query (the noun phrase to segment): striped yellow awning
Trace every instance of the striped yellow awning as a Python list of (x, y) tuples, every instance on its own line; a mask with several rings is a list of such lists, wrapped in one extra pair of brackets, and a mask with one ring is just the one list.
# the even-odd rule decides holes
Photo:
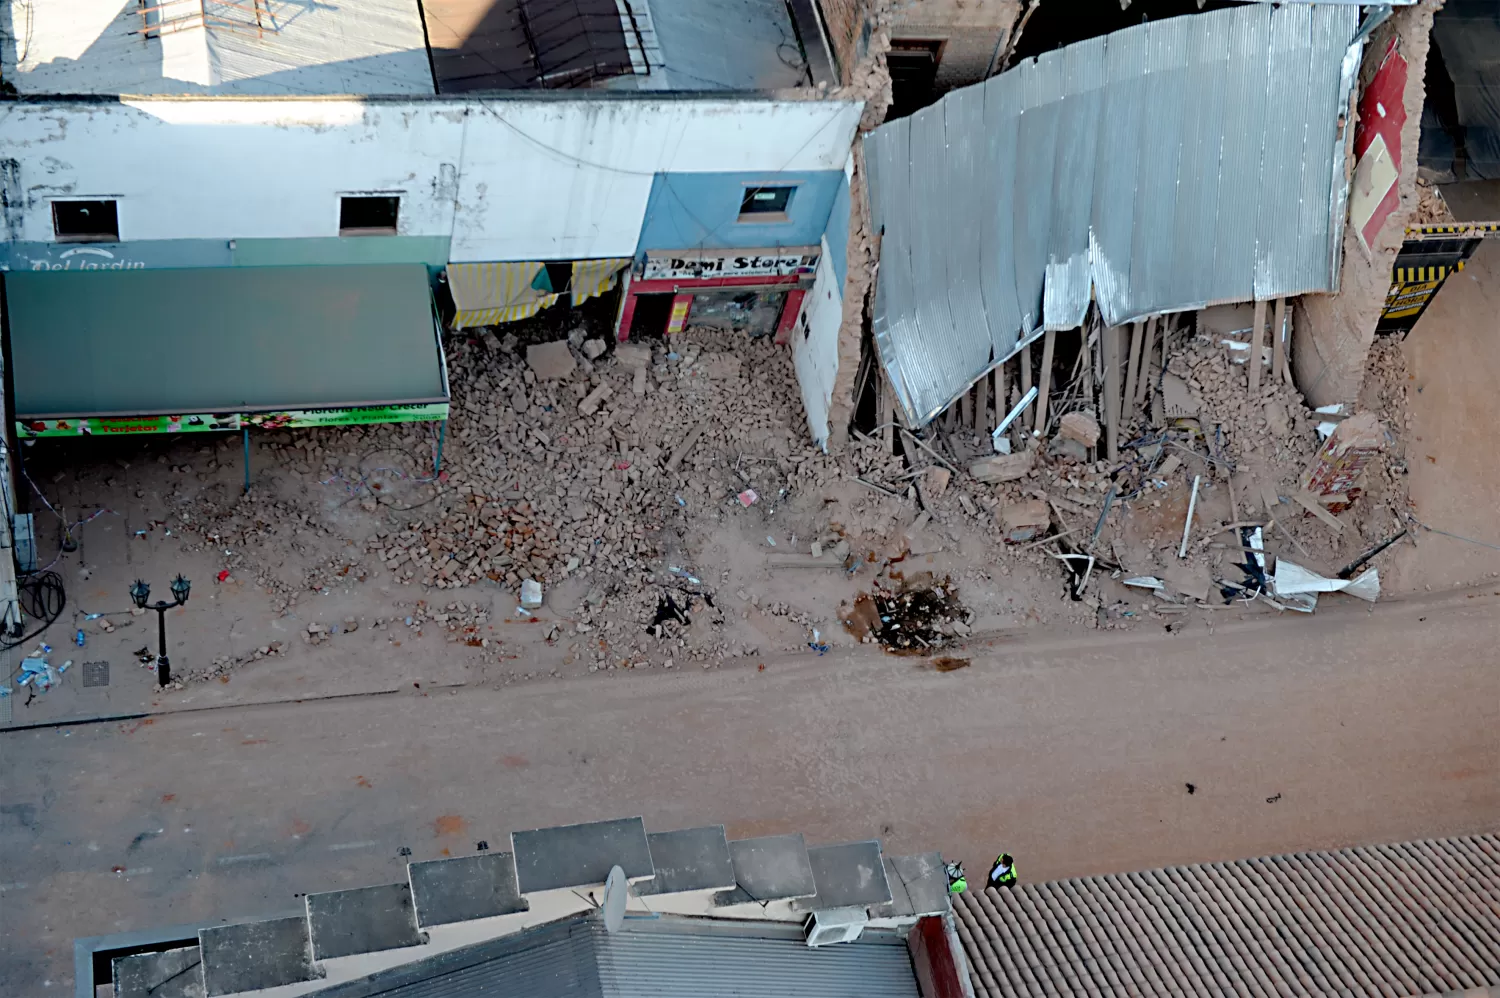
[(1459, 262), (1455, 267), (1443, 266), (1398, 267), (1393, 271), (1396, 283), (1415, 283), (1444, 280), (1453, 269), (1463, 270), (1463, 263)]
[[(447, 267), (449, 284), (457, 308), (452, 327), (459, 329), (512, 322), (529, 317), (556, 303), (562, 294), (539, 291), (531, 285), (544, 266), (542, 261), (453, 263)], [(610, 258), (574, 262), (570, 290), (572, 302), (575, 306), (612, 288), (616, 282), (620, 271), (630, 262), (630, 258)]]
[(572, 303), (576, 306), (589, 299), (602, 294), (614, 287), (622, 270), (630, 263), (630, 258), (608, 258), (575, 262), (572, 275)]

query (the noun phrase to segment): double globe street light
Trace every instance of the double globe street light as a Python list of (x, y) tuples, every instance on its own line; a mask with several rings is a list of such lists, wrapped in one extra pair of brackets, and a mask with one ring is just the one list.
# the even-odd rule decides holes
[(191, 582), (179, 573), (170, 583), (170, 588), (174, 596), (174, 602), (158, 601), (154, 604), (148, 604), (150, 593), (150, 586), (142, 580), (137, 579), (129, 589), (130, 596), (137, 608), (154, 610), (158, 613), (159, 625), (159, 654), (157, 658), (157, 671), (159, 687), (165, 687), (171, 680), (170, 666), (167, 651), (165, 623), (165, 612), (186, 603), (189, 597)]

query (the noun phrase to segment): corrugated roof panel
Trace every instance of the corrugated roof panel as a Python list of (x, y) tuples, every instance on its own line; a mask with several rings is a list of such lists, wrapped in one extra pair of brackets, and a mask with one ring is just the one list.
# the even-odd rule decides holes
[(749, 993), (787, 998), (823, 998), (844, 995), (866, 998), (918, 998), (918, 990), (907, 949), (897, 938), (874, 934), (853, 943), (811, 948), (797, 934), (753, 935), (755, 928), (748, 926), (732, 934), (708, 928), (702, 931), (641, 929), (606, 935), (600, 927), (596, 931), (601, 989), (605, 998), (643, 998), (740, 996)]
[(1131, 268), (1131, 251), (1137, 206), (1137, 175), (1142, 166), (1139, 150), (1140, 134), (1146, 114), (1147, 78), (1139, 72), (1147, 57), (1147, 26), (1143, 24), (1110, 35), (1105, 50), (1106, 81), (1098, 150), (1100, 161), (1091, 195), (1092, 276), (1105, 322), (1116, 325), (1124, 319), (1113, 311), (1128, 297)]
[[(1355, 35), (1357, 8), (1346, 5), (1254, 5), (1153, 22), (1044, 54), (972, 89), (983, 96), (981, 124), (970, 91), (956, 91), (915, 117), (882, 125), (865, 142), (888, 157), (871, 169), (871, 204), (884, 224), (876, 308), (876, 342), (911, 423), (924, 424), (1040, 323), (1064, 329), (1081, 323), (1091, 295), (1113, 326), (1152, 314), (1218, 303), (1333, 289), (1341, 227), (1342, 147), (1333, 141), (1341, 108), (1342, 67)], [(972, 290), (974, 244), (962, 224), (974, 218), (988, 222), (978, 244), (980, 293), (989, 349), (981, 352), (979, 312)], [(887, 138), (904, 130), (910, 144), (905, 163), (898, 164)]]
[(1055, 169), (1052, 175), (1052, 205), (1043, 306), (1044, 326), (1055, 329), (1067, 329), (1081, 325), (1092, 297), (1089, 260), (1090, 198), (1076, 196), (1076, 192), (1092, 190), (1099, 134), (1099, 117), (1106, 66), (1104, 38), (1100, 37), (1069, 46), (1059, 52), (1061, 99), (1054, 104), (1058, 109)]
[[(982, 132), (987, 140), (982, 168), (972, 180), (969, 191), (971, 209), (981, 235), (981, 288), (990, 322), (991, 349), (993, 358), (1005, 357), (1016, 344), (1022, 327), (1022, 317), (1016, 293), (1015, 276), (1014, 226), (1007, 210), (1011, 194), (1014, 190), (1017, 156), (1018, 110), (1020, 101), (1019, 76), (1007, 73), (992, 78), (978, 88), (984, 94)], [(986, 196), (989, 190), (1005, 193), (1000, 197)]]
[(1160, 311), (1170, 307), (1169, 287), (1176, 261), (1171, 239), (1177, 225), (1179, 176), (1184, 167), (1181, 162), (1184, 121), (1194, 82), (1187, 67), (1195, 17), (1184, 17), (1149, 23), (1147, 32), (1146, 113), (1140, 135), (1135, 218), (1131, 248), (1131, 278), (1126, 301), (1116, 311), (1128, 317)]
[[(1233, 224), (1245, 228), (1246, 211), (1253, 211), (1260, 193), (1264, 151), (1264, 120), (1270, 84), (1268, 52), (1271, 18), (1268, 9), (1264, 16), (1239, 18), (1230, 26), (1225, 77), (1227, 97), (1222, 125), (1223, 145), (1220, 158), (1222, 199), (1216, 225), (1221, 231)], [(1221, 239), (1216, 247), (1212, 286), (1222, 292), (1222, 297), (1247, 298), (1253, 294), (1256, 254), (1255, 228)]]
[(1227, 92), (1230, 33), (1197, 20), (1193, 21), (1185, 69), (1189, 82), (1182, 108), (1182, 141), (1178, 174), (1177, 212), (1170, 244), (1174, 264), (1161, 290), (1161, 301), (1193, 302), (1204, 287), (1212, 286), (1216, 247), (1227, 239), (1219, 224), (1224, 115)]
[(942, 113), (946, 139), (946, 168), (950, 171), (952, 182), (945, 185), (941, 230), (953, 243), (953, 252), (948, 254), (948, 299), (957, 332), (961, 340), (983, 350), (987, 362), (991, 337), (991, 328), (982, 290), (981, 227), (975, 224), (973, 209), (977, 196), (993, 180), (981, 172), (981, 163), (988, 153), (987, 138), (984, 133), (984, 90), (974, 87), (957, 92), (937, 106)]
[(1500, 837), (1483, 835), (1084, 878), (958, 895), (954, 911), (979, 998), (1044, 995), (1054, 998), (1155, 998), (1236, 994), (1254, 998), (1386, 998), (1500, 987)]

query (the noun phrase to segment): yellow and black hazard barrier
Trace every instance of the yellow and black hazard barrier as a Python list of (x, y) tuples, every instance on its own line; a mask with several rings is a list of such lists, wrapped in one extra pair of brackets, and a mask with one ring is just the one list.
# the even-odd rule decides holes
[[(1463, 269), (1466, 262), (1485, 237), (1472, 226), (1421, 226), (1422, 236), (1406, 239), (1393, 267), (1392, 282), (1376, 331), (1380, 333), (1409, 333), (1447, 278), (1452, 274)], [(1443, 238), (1435, 230), (1458, 229), (1464, 234)], [(1494, 232), (1500, 233), (1500, 223), (1482, 223), (1495, 226)]]

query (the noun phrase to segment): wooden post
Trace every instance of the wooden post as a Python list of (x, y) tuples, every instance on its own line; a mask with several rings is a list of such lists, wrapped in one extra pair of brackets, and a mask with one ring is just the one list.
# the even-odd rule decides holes
[(965, 428), (973, 427), (973, 402), (971, 390), (966, 388), (960, 396), (958, 405), (960, 425)]
[(882, 425), (881, 438), (884, 450), (888, 453), (893, 453), (894, 446), (895, 393), (887, 381), (884, 371), (877, 366), (877, 407), (878, 419)]
[(1127, 375), (1121, 414), (1122, 425), (1128, 423), (1129, 413), (1135, 402), (1142, 363), (1142, 348), (1145, 335), (1145, 322), (1135, 322), (1131, 328), (1130, 352), (1127, 359)]
[(974, 400), (970, 428), (978, 432), (982, 426), (987, 424), (986, 413), (988, 405), (988, 395), (989, 379), (982, 377), (975, 384), (972, 389)]
[(1261, 357), (1266, 316), (1266, 301), (1256, 300), (1254, 304), (1253, 325), (1251, 336), (1248, 377), (1249, 389), (1252, 397), (1258, 396), (1261, 380)]
[[(1031, 346), (1029, 343), (1022, 348), (1019, 361), (1021, 372), (1021, 392), (1022, 398), (1028, 393), (1032, 386)], [(1033, 426), (1035, 409), (1031, 408), (1027, 413), (1022, 415), (1018, 421), (1028, 428)]]
[(1283, 380), (1286, 363), (1285, 345), (1283, 341), (1283, 329), (1285, 320), (1286, 298), (1275, 299), (1271, 329), (1272, 353), (1273, 359), (1272, 380), (1273, 384), (1278, 384)]
[(1001, 363), (994, 368), (993, 373), (994, 417), (994, 423), (990, 429), (995, 429), (1006, 414), (1006, 398), (1005, 371), (1006, 363)]
[(1131, 400), (1132, 404), (1138, 406), (1143, 402), (1149, 390), (1149, 386), (1154, 380), (1152, 374), (1155, 369), (1151, 362), (1156, 329), (1160, 320), (1153, 315), (1145, 324), (1141, 353), (1134, 393)]
[(1047, 330), (1044, 334), (1041, 368), (1038, 377), (1039, 396), (1035, 407), (1034, 432), (1040, 436), (1046, 433), (1049, 396), (1052, 382), (1052, 369), (1055, 346), (1055, 331)]
[(1113, 462), (1118, 459), (1121, 389), (1121, 373), (1119, 337), (1120, 329), (1116, 327), (1106, 327), (1101, 332), (1104, 372), (1104, 406), (1106, 425), (1106, 436), (1107, 460)]

